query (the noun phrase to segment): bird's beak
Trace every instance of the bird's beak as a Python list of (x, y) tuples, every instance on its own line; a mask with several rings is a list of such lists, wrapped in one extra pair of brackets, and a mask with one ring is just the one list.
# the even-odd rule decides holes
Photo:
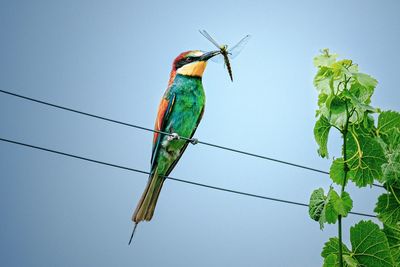
[(206, 61), (215, 56), (219, 54), (220, 54), (220, 50), (216, 50), (216, 51), (207, 52), (205, 53), (201, 56), (200, 57), (200, 61)]

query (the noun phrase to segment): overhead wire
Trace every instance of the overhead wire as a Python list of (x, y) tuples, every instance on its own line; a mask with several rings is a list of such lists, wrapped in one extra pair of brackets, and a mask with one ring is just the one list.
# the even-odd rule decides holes
[[(138, 169), (111, 163), (77, 155), (34, 145), (13, 140), (0, 137), (0, 141), (12, 144), (30, 148), (64, 156), (81, 160), (111, 167), (133, 172), (149, 175), (151, 173), (149, 172)], [(293, 205), (301, 206), (305, 207), (309, 207), (309, 205), (304, 203), (266, 196), (239, 191), (205, 184), (182, 179), (176, 178), (169, 176), (164, 176), (166, 179), (196, 186), (211, 189), (230, 193), (244, 196), (277, 202)], [(357, 212), (349, 212), (350, 214), (367, 217), (376, 218), (375, 215)]]
[[(55, 108), (90, 117), (109, 122), (130, 127), (146, 131), (153, 132), (166, 135), (172, 135), (171, 133), (155, 130), (145, 127), (138, 125), (117, 120), (89, 113), (59, 105), (44, 101), (18, 94), (8, 91), (0, 89), (1, 93), (16, 97), (22, 99), (41, 104)], [(190, 138), (179, 136), (180, 139), (188, 141), (194, 144), (200, 144), (224, 150), (253, 157), (275, 162), (286, 165), (315, 172), (329, 175), (329, 172), (311, 167), (282, 160), (270, 157), (241, 150), (220, 145), (207, 142), (201, 141), (195, 138)], [(378, 184), (373, 183), (373, 186), (383, 188), (383, 186)]]

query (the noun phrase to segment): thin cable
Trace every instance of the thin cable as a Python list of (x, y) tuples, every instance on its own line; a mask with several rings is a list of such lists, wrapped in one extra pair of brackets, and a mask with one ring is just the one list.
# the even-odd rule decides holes
[[(149, 175), (149, 172), (133, 168), (123, 166), (106, 162), (88, 158), (55, 150), (37, 146), (8, 139), (2, 138), (0, 136), (0, 141), (31, 148), (52, 153), (73, 158), (90, 162), (107, 166), (125, 170), (140, 173)], [(278, 202), (294, 205), (308, 207), (308, 204), (276, 198), (275, 198), (254, 194), (224, 188), (190, 181), (171, 177), (172, 176), (165, 176), (166, 179), (172, 180), (178, 182), (189, 184), (196, 186), (207, 188), (220, 191), (256, 198)], [(369, 217), (376, 218), (376, 216), (374, 215), (356, 212), (348, 212), (354, 215), (364, 216)]]
[[(155, 130), (137, 125), (116, 120), (100, 116), (93, 114), (62, 106), (43, 101), (25, 96), (0, 89), (0, 92), (9, 95), (34, 102), (49, 106), (60, 109), (79, 114), (102, 120), (122, 125), (139, 129), (151, 132), (154, 132), (166, 135), (171, 135), (171, 133)], [(197, 143), (217, 148), (228, 151), (262, 159), (279, 163), (311, 171), (325, 174), (329, 175), (329, 172), (314, 168), (281, 160), (268, 157), (261, 155), (219, 145), (201, 141), (194, 138), (190, 138), (179, 136), (180, 139), (187, 140), (193, 144), (197, 144)], [(373, 184), (373, 186), (384, 188), (382, 185), (377, 184)]]

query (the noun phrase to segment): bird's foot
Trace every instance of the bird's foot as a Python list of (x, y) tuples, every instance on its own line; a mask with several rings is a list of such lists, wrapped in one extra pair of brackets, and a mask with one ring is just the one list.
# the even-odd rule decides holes
[(194, 138), (190, 139), (191, 144), (194, 145), (198, 144), (198, 142), (199, 142), (197, 138)]
[(180, 138), (180, 136), (176, 133), (171, 133), (167, 138), (168, 141), (175, 140), (179, 140)]

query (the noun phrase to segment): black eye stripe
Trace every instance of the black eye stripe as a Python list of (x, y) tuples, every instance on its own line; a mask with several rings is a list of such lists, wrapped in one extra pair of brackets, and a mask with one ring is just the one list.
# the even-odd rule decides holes
[(177, 69), (185, 65), (198, 60), (200, 58), (198, 57), (185, 57), (187, 58), (183, 58), (176, 63), (176, 67)]
[(192, 57), (187, 57), (185, 58), (184, 59), (183, 57), (182, 62), (186, 64), (194, 61), (194, 58)]

